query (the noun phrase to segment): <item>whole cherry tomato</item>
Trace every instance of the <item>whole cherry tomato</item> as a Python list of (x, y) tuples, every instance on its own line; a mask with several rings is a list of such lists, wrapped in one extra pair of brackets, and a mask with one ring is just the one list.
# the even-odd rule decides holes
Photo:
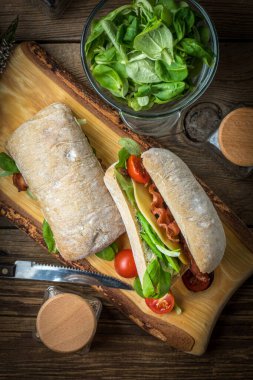
[(127, 169), (129, 176), (137, 182), (140, 183), (145, 184), (149, 182), (150, 178), (149, 174), (148, 173), (144, 167), (142, 161), (141, 157), (135, 156), (136, 155), (132, 155), (128, 158), (127, 163)]
[(117, 273), (121, 276), (125, 278), (132, 278), (138, 276), (137, 271), (132, 251), (131, 249), (125, 249), (119, 252), (118, 252), (115, 258), (114, 263), (115, 269)]
[(175, 304), (175, 300), (173, 294), (170, 292), (163, 297), (159, 299), (146, 298), (145, 301), (148, 307), (154, 312), (158, 314), (165, 314), (171, 312), (173, 309)]

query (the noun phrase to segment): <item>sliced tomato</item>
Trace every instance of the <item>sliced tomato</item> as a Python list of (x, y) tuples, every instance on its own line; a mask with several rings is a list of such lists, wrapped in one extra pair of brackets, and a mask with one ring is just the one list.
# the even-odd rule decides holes
[(115, 258), (114, 263), (115, 269), (117, 273), (121, 276), (125, 278), (130, 278), (137, 277), (138, 274), (137, 271), (132, 251), (131, 249), (125, 249), (119, 252), (118, 252)]
[(187, 289), (193, 292), (198, 292), (203, 291), (209, 288), (213, 281), (214, 277), (214, 272), (210, 273), (206, 279), (204, 280), (206, 281), (202, 281), (199, 279), (188, 269), (183, 275), (182, 278), (183, 282)]
[(128, 158), (127, 163), (127, 169), (129, 176), (137, 182), (140, 183), (145, 184), (149, 182), (150, 178), (149, 174), (148, 173), (144, 167), (142, 161), (141, 157), (135, 156), (136, 155), (132, 155)]
[(165, 314), (171, 312), (173, 309), (175, 304), (175, 300), (173, 295), (170, 291), (168, 294), (163, 297), (159, 299), (146, 298), (145, 301), (148, 307), (154, 312), (158, 314)]

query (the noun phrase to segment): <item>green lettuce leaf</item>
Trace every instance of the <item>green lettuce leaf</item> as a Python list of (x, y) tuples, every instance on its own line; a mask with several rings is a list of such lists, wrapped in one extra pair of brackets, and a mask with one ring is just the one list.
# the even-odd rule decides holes
[(115, 166), (116, 170), (118, 168), (126, 168), (126, 162), (130, 155), (128, 151), (123, 147), (118, 153), (118, 162)]
[(19, 170), (14, 160), (4, 152), (1, 152), (0, 155), (0, 167), (6, 174), (4, 175), (9, 175), (6, 173), (10, 173), (10, 175), (15, 173), (19, 173)]
[(101, 251), (96, 253), (96, 256), (104, 260), (108, 261), (112, 261), (115, 257), (115, 255), (118, 251), (118, 247), (116, 243), (115, 242)]
[(115, 176), (121, 188), (126, 194), (126, 195), (132, 206), (136, 207), (135, 199), (134, 195), (134, 191), (131, 179), (122, 175), (117, 169), (114, 170)]
[(139, 144), (133, 140), (129, 138), (121, 138), (119, 141), (119, 143), (122, 147), (126, 149), (126, 150), (130, 155), (134, 155), (137, 156), (141, 155), (141, 149)]
[(53, 233), (50, 226), (46, 220), (44, 218), (42, 229), (43, 233), (43, 237), (49, 252), (52, 253), (56, 253), (57, 251), (57, 249), (55, 241), (53, 234)]
[(151, 261), (147, 267), (143, 279), (143, 294), (145, 298), (160, 298), (167, 294), (170, 288), (171, 282), (171, 276), (169, 272), (164, 271), (158, 258)]

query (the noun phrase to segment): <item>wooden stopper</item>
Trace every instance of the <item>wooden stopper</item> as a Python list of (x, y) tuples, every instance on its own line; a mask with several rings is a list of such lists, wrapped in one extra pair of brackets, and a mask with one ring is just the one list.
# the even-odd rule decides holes
[(221, 150), (225, 157), (233, 163), (240, 166), (253, 166), (253, 108), (245, 108), (247, 107), (237, 109), (228, 114), (222, 121), (219, 130), (218, 135), (219, 143)]
[(77, 351), (86, 345), (90, 341), (96, 330), (97, 321), (94, 313), (88, 302), (79, 296), (67, 293), (63, 293), (47, 300), (42, 306), (38, 314), (36, 324), (38, 334), (42, 342), (50, 349), (54, 351), (64, 353)]

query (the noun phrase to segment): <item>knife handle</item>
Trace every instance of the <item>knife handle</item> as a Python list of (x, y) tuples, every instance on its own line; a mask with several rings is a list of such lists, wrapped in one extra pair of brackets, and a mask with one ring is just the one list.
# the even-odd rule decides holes
[(15, 273), (16, 265), (14, 264), (5, 264), (1, 263), (0, 266), (0, 278), (3, 277), (1, 278), (10, 277), (15, 277)]

